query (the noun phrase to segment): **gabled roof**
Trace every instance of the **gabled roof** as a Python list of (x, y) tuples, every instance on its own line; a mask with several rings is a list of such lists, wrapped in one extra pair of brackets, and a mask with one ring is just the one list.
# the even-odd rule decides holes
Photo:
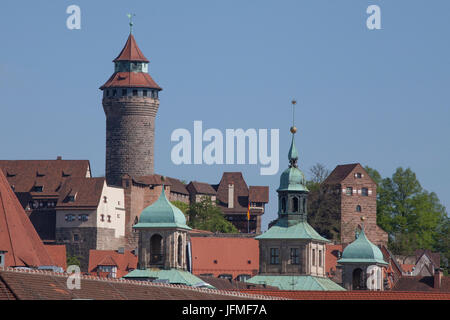
[(359, 163), (356, 163), (352, 164), (338, 165), (323, 182), (325, 184), (337, 184), (343, 181), (352, 171), (355, 167), (359, 165)]
[(54, 263), (55, 266), (60, 267), (64, 270), (68, 269), (67, 268), (67, 261), (66, 246), (64, 245), (44, 245), (50, 257)]
[(133, 35), (131, 34), (130, 34), (124, 47), (118, 56), (113, 61), (113, 62), (122, 61), (131, 61), (144, 62), (148, 63), (149, 61), (145, 57), (139, 48)]
[(210, 184), (201, 182), (193, 181), (191, 181), (187, 186), (188, 190), (192, 190), (191, 192), (198, 194), (212, 195), (216, 195), (217, 193), (216, 191)]
[(166, 180), (171, 183), (170, 192), (177, 193), (185, 195), (189, 195), (189, 193), (186, 188), (186, 186), (183, 182), (178, 179), (174, 178), (166, 177)]
[(129, 273), (130, 269), (137, 269), (138, 257), (130, 251), (124, 251), (124, 253), (120, 253), (114, 250), (89, 250), (89, 266), (88, 271), (92, 274), (96, 274), (98, 266), (117, 266), (117, 279)]
[[(78, 208), (82, 207), (89, 208), (97, 208), (99, 204), (102, 193), (104, 186), (106, 186), (104, 176), (99, 178), (68, 178), (60, 189), (57, 205), (58, 208)], [(75, 196), (75, 201), (69, 201), (69, 196)]]
[(5, 258), (5, 266), (27, 266), (31, 267), (46, 266), (55, 266), (37, 233), (28, 217), (19, 202), (2, 172), (0, 170), (0, 251), (6, 251)]
[(15, 193), (27, 193), (32, 192), (34, 186), (43, 186), (43, 191), (39, 194), (52, 194), (56, 195), (65, 180), (71, 177), (84, 177), (91, 176), (89, 160), (0, 160), (0, 171), (3, 171), (10, 185), (14, 186)]

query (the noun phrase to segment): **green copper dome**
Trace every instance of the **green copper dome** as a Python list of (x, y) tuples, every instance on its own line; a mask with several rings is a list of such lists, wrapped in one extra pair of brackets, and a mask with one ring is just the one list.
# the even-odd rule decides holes
[(357, 239), (347, 246), (344, 250), (341, 259), (336, 262), (341, 263), (374, 263), (387, 264), (384, 260), (383, 255), (380, 249), (369, 240), (366, 236), (363, 228)]
[(175, 228), (192, 229), (187, 226), (185, 217), (181, 210), (174, 206), (170, 202), (166, 197), (163, 186), (161, 194), (157, 201), (143, 210), (141, 214), (138, 223), (132, 227), (135, 228)]
[(290, 164), (288, 169), (283, 172), (280, 177), (280, 185), (277, 191), (303, 191), (307, 192), (309, 191), (306, 186), (306, 182), (305, 177), (303, 173), (297, 166), (298, 154), (297, 150), (295, 146), (294, 135), (292, 135), (292, 140), (288, 156)]

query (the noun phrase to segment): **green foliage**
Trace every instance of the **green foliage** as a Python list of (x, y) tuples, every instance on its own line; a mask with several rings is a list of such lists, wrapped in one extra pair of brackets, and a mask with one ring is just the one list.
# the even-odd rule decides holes
[(68, 255), (66, 260), (67, 262), (67, 266), (74, 265), (76, 265), (80, 267), (81, 265), (80, 258), (82, 257), (76, 256), (72, 256)]
[(443, 264), (450, 258), (449, 221), (445, 208), (440, 202), (437, 196), (434, 192), (429, 192), (423, 189), (415, 174), (410, 168), (404, 169), (399, 166), (391, 178), (382, 179), (380, 174), (374, 169), (366, 167), (366, 170), (372, 178), (378, 183), (377, 194), (377, 224), (389, 234), (389, 247), (394, 254), (409, 255), (413, 254), (417, 249), (428, 249), (441, 252)]
[(189, 208), (189, 204), (183, 202), (178, 200), (174, 200), (176, 201), (171, 201), (172, 204), (182, 211), (185, 216), (188, 214), (186, 213)]
[(189, 218), (188, 224), (191, 228), (212, 231), (210, 232), (231, 233), (239, 233), (235, 226), (225, 219), (220, 209), (213, 203), (209, 197), (203, 197), (200, 202), (191, 204), (186, 212)]

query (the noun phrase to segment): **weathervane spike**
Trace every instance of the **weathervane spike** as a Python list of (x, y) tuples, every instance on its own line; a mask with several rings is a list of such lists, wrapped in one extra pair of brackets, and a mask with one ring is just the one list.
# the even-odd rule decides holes
[(297, 103), (298, 102), (294, 99), (291, 101), (292, 105), (292, 127), (290, 129), (291, 133), (294, 134), (297, 132), (297, 128), (295, 126), (295, 106)]
[(127, 15), (127, 16), (130, 20), (129, 24), (130, 28), (130, 34), (132, 34), (133, 24), (134, 26), (132, 19), (133, 21), (133, 17), (137, 15), (130, 13), (128, 14)]

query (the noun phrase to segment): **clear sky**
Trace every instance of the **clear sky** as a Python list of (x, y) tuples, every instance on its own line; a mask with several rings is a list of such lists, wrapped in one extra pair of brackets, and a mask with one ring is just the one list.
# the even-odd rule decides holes
[[(276, 216), (276, 191), (280, 174), (287, 166), (287, 156), (290, 140), (291, 110), (290, 101), (294, 96), (299, 102), (295, 120), (299, 129), (296, 139), (300, 155), (299, 166), (305, 172), (318, 161), (331, 170), (338, 164), (359, 162), (377, 169), (384, 176), (391, 176), (398, 166), (412, 167), (425, 189), (436, 192), (445, 206), (450, 207), (450, 127), (449, 88), (450, 84), (449, 1), (377, 0), (240, 1), (236, 0), (174, 1), (130, 1), (44, 0), (38, 1), (1, 0), (0, 8), (0, 159), (55, 159), (59, 154), (65, 159), (89, 159), (95, 176), (104, 175), (105, 147), (105, 120), (99, 87), (114, 73), (112, 61), (122, 49), (129, 32), (127, 12), (136, 13), (134, 34), (141, 49), (150, 61), (150, 74), (163, 89), (160, 95), (160, 108), (156, 120), (155, 169), (157, 173), (182, 179), (218, 183), (223, 171), (242, 171), (249, 185), (270, 185), (270, 202), (263, 220), (263, 230)], [(174, 165), (170, 158), (172, 130), (185, 128), (193, 132), (193, 120), (202, 120), (204, 128), (230, 129), (239, 128), (280, 128), (280, 171), (274, 176), (260, 176), (259, 165)], [(66, 8), (73, 3), (81, 7), (81, 30), (68, 30)], [(382, 30), (368, 30), (366, 8), (373, 4), (380, 5)]]

